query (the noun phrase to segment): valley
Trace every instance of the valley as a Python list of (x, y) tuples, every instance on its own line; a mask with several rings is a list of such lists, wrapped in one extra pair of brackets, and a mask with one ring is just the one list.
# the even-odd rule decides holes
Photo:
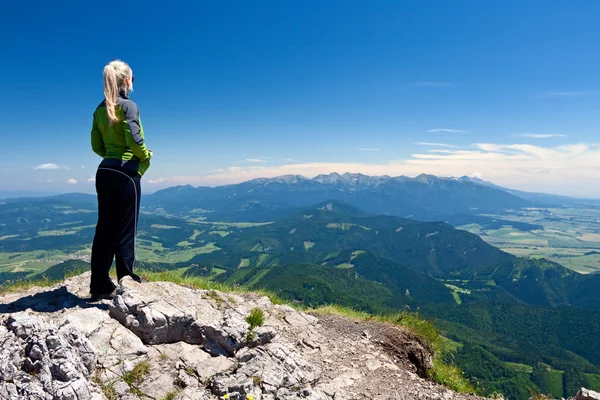
[(535, 229), (524, 230), (508, 225), (486, 227), (476, 223), (462, 225), (457, 227), (481, 236), (485, 241), (509, 253), (519, 256), (539, 258), (544, 258), (561, 264), (566, 267), (583, 274), (600, 272), (600, 209), (596, 208), (572, 207), (564, 208), (529, 208), (518, 210), (508, 210), (500, 214), (488, 214), (484, 216), (494, 219), (500, 219), (511, 222), (533, 224)]
[[(502, 392), (510, 399), (528, 398), (530, 387), (561, 397), (578, 384), (600, 390), (600, 345), (588, 339), (600, 335), (600, 295), (596, 290), (600, 282), (600, 236), (598, 225), (600, 212), (594, 205), (503, 207), (473, 207), (470, 213), (445, 214), (440, 202), (429, 201), (433, 208), (423, 211), (424, 221), (393, 215), (364, 210), (349, 203), (366, 200), (368, 192), (378, 208), (390, 209), (392, 202), (385, 203), (376, 195), (387, 180), (361, 178), (367, 185), (361, 190), (350, 175), (340, 184), (339, 175), (329, 177), (335, 182), (326, 184), (332, 199), (308, 204), (284, 202), (300, 183), (288, 179), (244, 184), (249, 197), (223, 208), (181, 207), (181, 188), (166, 189), (175, 197), (159, 192), (143, 199), (137, 241), (138, 268), (154, 271), (169, 270), (187, 276), (201, 276), (232, 286), (241, 285), (258, 290), (264, 289), (306, 308), (335, 303), (373, 314), (392, 314), (404, 309), (416, 312), (435, 322), (448, 336), (447, 362), (458, 364), (482, 393)], [(68, 273), (87, 269), (95, 223), (95, 197), (84, 195), (67, 195), (44, 198), (0, 200), (0, 282), (5, 283), (26, 279), (61, 279)], [(475, 193), (473, 206), (489, 201), (491, 193), (469, 181), (437, 181), (430, 177), (411, 182), (413, 196), (443, 196), (454, 192), (461, 200)], [(264, 199), (265, 186), (277, 185), (277, 196)], [(227, 189), (226, 196), (239, 192), (239, 187)], [(312, 193), (305, 201), (316, 200)], [(415, 197), (412, 204), (423, 204)]]

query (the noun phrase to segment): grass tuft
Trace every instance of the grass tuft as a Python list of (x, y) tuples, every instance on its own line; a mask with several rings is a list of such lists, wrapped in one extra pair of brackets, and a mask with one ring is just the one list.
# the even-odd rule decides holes
[(91, 376), (91, 381), (98, 385), (107, 400), (117, 400), (118, 396), (115, 389), (114, 388), (114, 382), (108, 383), (104, 382), (100, 377), (99, 373), (96, 373), (96, 375), (92, 377)]
[(258, 327), (259, 327), (263, 326), (264, 322), (264, 312), (260, 308), (256, 307), (251, 310), (250, 314), (246, 317), (245, 321), (250, 325), (250, 329), (253, 330)]
[(179, 391), (170, 391), (172, 392), (168, 392), (162, 399), (163, 400), (174, 400), (179, 393)]
[(130, 387), (134, 388), (140, 385), (149, 374), (151, 367), (150, 363), (147, 361), (142, 361), (137, 363), (131, 371), (124, 374), (122, 378), (125, 383), (127, 383)]

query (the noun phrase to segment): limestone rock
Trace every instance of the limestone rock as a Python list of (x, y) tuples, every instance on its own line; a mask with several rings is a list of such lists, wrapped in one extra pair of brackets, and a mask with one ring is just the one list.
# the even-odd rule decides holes
[(581, 390), (576, 394), (575, 399), (576, 400), (600, 400), (600, 393), (586, 389), (587, 388), (581, 388)]
[(244, 346), (249, 327), (244, 319), (246, 315), (238, 310), (230, 307), (218, 308), (225, 302), (214, 292), (190, 290), (171, 283), (147, 283), (142, 285), (127, 277), (122, 280), (113, 302), (110, 306), (110, 314), (139, 337), (147, 344), (172, 343), (182, 341), (191, 344), (202, 345), (210, 354), (232, 356), (235, 351)]
[(91, 400), (100, 397), (100, 390), (87, 379), (94, 370), (96, 362), (94, 349), (88, 339), (77, 330), (73, 325), (67, 324), (58, 329), (43, 319), (24, 312), (10, 314), (3, 322), (9, 329), (0, 331), (2, 346), (0, 350), (0, 398), (13, 399), (55, 399)]
[[(86, 273), (49, 288), (32, 288), (21, 294), (13, 293), (0, 297), (0, 321), (0, 399), (56, 399), (97, 400), (109, 398), (123, 400), (144, 398), (190, 400), (212, 400), (226, 396), (232, 400), (289, 400), (414, 399), (477, 400), (477, 396), (458, 394), (416, 375), (431, 364), (431, 351), (409, 332), (376, 323), (350, 320), (338, 316), (306, 314), (285, 305), (275, 305), (266, 297), (248, 293), (240, 294), (191, 289), (164, 282), (139, 284), (128, 278), (123, 279), (113, 301), (86, 302), (90, 276)], [(252, 336), (245, 318), (257, 307), (265, 313), (265, 326), (255, 328)]]

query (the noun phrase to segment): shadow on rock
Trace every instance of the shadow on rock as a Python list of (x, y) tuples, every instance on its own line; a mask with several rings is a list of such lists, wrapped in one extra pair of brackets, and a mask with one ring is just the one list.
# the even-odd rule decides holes
[(29, 309), (39, 312), (55, 312), (64, 309), (68, 309), (77, 307), (82, 308), (87, 308), (94, 307), (103, 310), (108, 310), (108, 305), (101, 303), (90, 303), (88, 299), (84, 299), (80, 298), (68, 291), (66, 287), (62, 286), (54, 290), (39, 293), (21, 298), (13, 302), (6, 304), (0, 304), (0, 314), (5, 313), (12, 313), (22, 311)]

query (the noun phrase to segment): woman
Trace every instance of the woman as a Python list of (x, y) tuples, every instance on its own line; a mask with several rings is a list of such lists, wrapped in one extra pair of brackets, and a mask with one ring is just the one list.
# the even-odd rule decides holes
[(143, 131), (139, 116), (137, 105), (129, 99), (129, 94), (133, 89), (134, 80), (131, 68), (124, 62), (116, 59), (104, 67), (104, 93), (105, 99), (97, 108), (94, 113), (91, 141), (93, 151), (103, 158), (98, 168), (95, 181), (98, 198), (98, 220), (92, 248), (91, 267), (92, 272), (90, 288), (91, 300), (110, 299), (116, 286), (108, 275), (114, 258), (118, 280), (128, 275), (140, 283), (142, 279), (133, 272), (135, 261), (135, 238), (139, 213), (140, 195), (140, 180), (144, 173), (149, 168), (152, 152), (146, 148)]

